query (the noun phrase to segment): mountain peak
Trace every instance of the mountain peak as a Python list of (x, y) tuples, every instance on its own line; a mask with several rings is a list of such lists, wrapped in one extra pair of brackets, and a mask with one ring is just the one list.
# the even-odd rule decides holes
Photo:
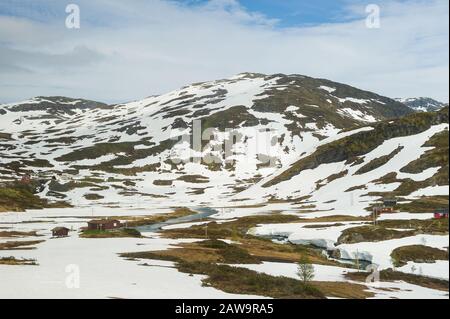
[(406, 105), (412, 109), (417, 112), (426, 112), (437, 111), (441, 109), (447, 105), (447, 104), (428, 97), (416, 97), (414, 98), (397, 98), (396, 100)]

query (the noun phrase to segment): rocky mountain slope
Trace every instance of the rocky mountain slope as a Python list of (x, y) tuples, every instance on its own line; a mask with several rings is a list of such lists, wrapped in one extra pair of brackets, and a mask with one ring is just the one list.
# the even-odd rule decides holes
[[(445, 148), (443, 136), (448, 135), (448, 109), (427, 115), (416, 114), (404, 104), (386, 97), (327, 80), (297, 75), (267, 75), (246, 73), (228, 79), (194, 84), (166, 94), (120, 105), (108, 105), (96, 102), (58, 97), (38, 97), (25, 102), (0, 106), (0, 179), (7, 184), (31, 172), (41, 198), (49, 200), (65, 200), (75, 205), (129, 203), (149, 201), (163, 205), (241, 205), (280, 200), (299, 203), (311, 209), (364, 209), (386, 193), (394, 193), (406, 197), (431, 185), (444, 186), (443, 178), (448, 172), (448, 159), (442, 158), (441, 150)], [(203, 133), (203, 139), (196, 137), (198, 132)]]
[(428, 112), (437, 111), (449, 105), (442, 102), (440, 102), (431, 98), (424, 97), (420, 97), (418, 98), (403, 98), (395, 99), (398, 101), (406, 105), (415, 111), (420, 112)]

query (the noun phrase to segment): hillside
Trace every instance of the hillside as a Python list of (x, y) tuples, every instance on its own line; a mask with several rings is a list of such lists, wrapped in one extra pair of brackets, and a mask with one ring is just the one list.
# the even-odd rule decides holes
[[(412, 110), (397, 101), (335, 82), (298, 75), (266, 75), (245, 73), (228, 79), (194, 84), (163, 95), (125, 104), (111, 105), (90, 101), (57, 97), (40, 97), (24, 102), (2, 106), (0, 178), (5, 182), (15, 181), (30, 172), (40, 183), (38, 196), (49, 201), (64, 200), (74, 205), (87, 204), (129, 203), (147, 201), (165, 204), (172, 201), (186, 205), (214, 203), (261, 202), (278, 198), (297, 200), (314, 192), (318, 196), (328, 188), (321, 184), (337, 183), (356, 170), (375, 171), (367, 167), (374, 151), (379, 157), (391, 155), (376, 151), (381, 144), (403, 137), (406, 143), (425, 131), (433, 135), (443, 130), (448, 122), (443, 111), (423, 120), (412, 115), (404, 124), (390, 124), (391, 120), (411, 114)], [(303, 170), (320, 169), (319, 178), (309, 178), (300, 184), (285, 186), (281, 192), (276, 185)], [(204, 133), (202, 142), (192, 138), (194, 120), (201, 120), (202, 130), (211, 129)], [(384, 175), (371, 178), (371, 182), (397, 170), (397, 166), (383, 170)], [(382, 166), (390, 158), (382, 158), (369, 165)], [(348, 184), (346, 189), (363, 185), (359, 180)], [(252, 190), (262, 188), (257, 197), (246, 195)], [(408, 150), (398, 150), (400, 158)], [(353, 139), (365, 142), (352, 144)], [(359, 179), (368, 173), (355, 175)], [(389, 154), (395, 150), (388, 146)], [(324, 164), (330, 167), (323, 171)]]
[(403, 98), (395, 99), (398, 101), (404, 104), (409, 107), (413, 110), (417, 112), (427, 112), (438, 111), (449, 105), (442, 102), (435, 100), (431, 98), (424, 97), (420, 97), (418, 98)]

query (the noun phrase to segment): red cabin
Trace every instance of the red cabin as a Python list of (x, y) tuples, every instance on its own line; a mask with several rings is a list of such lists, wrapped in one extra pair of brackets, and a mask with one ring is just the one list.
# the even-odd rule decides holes
[(449, 210), (447, 209), (439, 209), (441, 210), (437, 210), (434, 214), (434, 218), (437, 219), (448, 219), (449, 217)]

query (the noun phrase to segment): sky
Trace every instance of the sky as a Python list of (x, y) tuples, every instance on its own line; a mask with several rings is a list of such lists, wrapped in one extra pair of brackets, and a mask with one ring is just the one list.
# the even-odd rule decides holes
[[(226, 78), (242, 72), (300, 74), (333, 80), (391, 97), (412, 97), (427, 96), (448, 103), (449, 71), (449, 0), (282, 0), (63, 0), (0, 0), (0, 104), (20, 101), (36, 96), (65, 96), (90, 99), (110, 103), (126, 102), (165, 93), (191, 83)], [(70, 4), (76, 4), (80, 11), (80, 28), (67, 28), (66, 21), (68, 14), (65, 7)], [(379, 27), (368, 27), (367, 22), (373, 11), (366, 12), (367, 5), (376, 5), (379, 10)]]

